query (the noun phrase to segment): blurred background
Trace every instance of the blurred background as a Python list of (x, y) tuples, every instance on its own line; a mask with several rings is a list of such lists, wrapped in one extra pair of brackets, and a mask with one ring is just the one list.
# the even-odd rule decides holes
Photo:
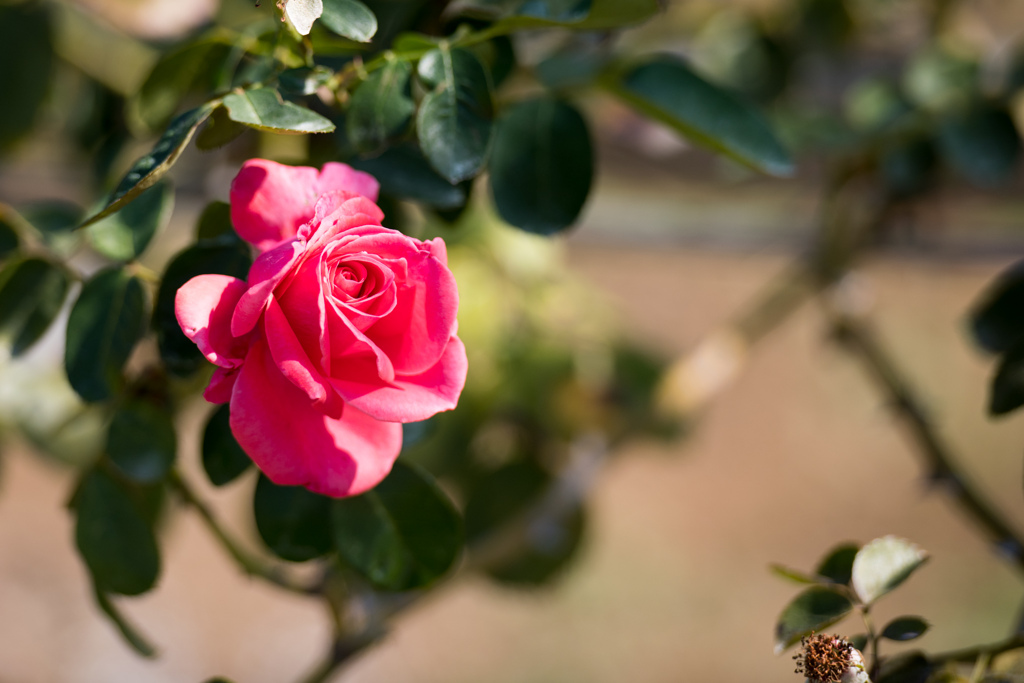
[[(332, 680), (357, 682), (540, 683), (795, 680), (790, 657), (773, 655), (773, 624), (795, 589), (769, 572), (771, 562), (811, 570), (828, 548), (896, 533), (931, 552), (930, 563), (878, 608), (877, 620), (917, 613), (933, 625), (919, 645), (936, 651), (1002, 639), (1020, 619), (1024, 586), (939, 491), (929, 489), (913, 445), (857, 364), (833, 343), (819, 305), (802, 305), (745, 355), (739, 372), (673, 438), (658, 438), (655, 428), (619, 444), (588, 495), (586, 532), (570, 561), (540, 587), (496, 583), (478, 575), (456, 576), (396, 620), (391, 634)], [(1006, 93), (1024, 83), (1015, 51), (1024, 43), (1024, 3), (1007, 0), (851, 0), (840, 16), (814, 12), (825, 2), (679, 0), (666, 3), (662, 16), (618, 38), (632, 52), (669, 51), (684, 54), (706, 75), (763, 104), (800, 163), (794, 179), (767, 179), (687, 143), (603, 94), (582, 94), (596, 146), (597, 182), (577, 227), (553, 241), (507, 228), (479, 195), (454, 226), (406, 206), (397, 210), (423, 234), (445, 236), (461, 291), (460, 332), (470, 350), (470, 393), (502, 380), (492, 349), (526, 319), (570, 350), (580, 377), (587, 378), (588, 351), (619, 339), (665, 362), (689, 352), (741, 312), (812, 243), (819, 218), (827, 157), (887, 108), (889, 84), (917, 107), (939, 110), (969, 89)], [(163, 530), (164, 569), (156, 590), (123, 606), (161, 648), (157, 660), (138, 659), (94, 607), (86, 571), (74, 550), (69, 458), (90, 456), (88, 424), (56, 444), (42, 437), (76, 402), (61, 372), (63, 334), (57, 325), (29, 355), (2, 361), (0, 415), (6, 427), (0, 466), (0, 682), (198, 681), (221, 674), (241, 683), (290, 680), (314, 663), (331, 635), (322, 605), (243, 577), (192, 514), (168, 514)], [(1024, 253), (1024, 204), (1017, 134), (1024, 112), (1021, 99), (1005, 98), (999, 110), (1011, 126), (990, 122), (930, 143), (920, 165), (901, 166), (908, 200), (843, 286), (851, 287), (970, 475), (1013, 520), (1024, 523), (1021, 489), (1024, 423), (1020, 414), (993, 422), (985, 413), (992, 362), (971, 346), (964, 316), (994, 276)], [(58, 200), (90, 207), (110, 167), (122, 170), (146, 147), (146, 138), (104, 136), (165, 45), (212, 20), (261, 11), (238, 0), (83, 0), (53, 4), (54, 51), (60, 61), (27, 136), (8, 146), (0, 161), (0, 202), (21, 208)], [(157, 272), (186, 243), (205, 203), (226, 197), (240, 160), (254, 154), (286, 160), (308, 154), (309, 138), (263, 135), (209, 153), (188, 149), (172, 174), (176, 189), (173, 214), (144, 259)], [(198, 465), (201, 428), (212, 409), (199, 398), (181, 409), (179, 463), (231, 528), (257, 548), (248, 509), (255, 473), (221, 490), (207, 484)], [(524, 63), (545, 50), (546, 35), (525, 35), (516, 46)], [(777, 36), (823, 44), (790, 58)], [(559, 399), (565, 411), (589, 409), (571, 393)], [(939, 31), (930, 26), (937, 5), (946, 6)], [(477, 433), (481, 458), (495, 450)], [(500, 263), (481, 268), (484, 251)]]

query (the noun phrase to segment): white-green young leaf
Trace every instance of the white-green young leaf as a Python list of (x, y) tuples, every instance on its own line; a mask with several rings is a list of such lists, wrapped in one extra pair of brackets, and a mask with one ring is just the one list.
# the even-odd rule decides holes
[(270, 88), (260, 88), (233, 92), (225, 96), (222, 101), (231, 120), (265, 131), (289, 134), (324, 133), (333, 131), (336, 127), (330, 120), (306, 108), (282, 99), (277, 90)]
[(777, 176), (787, 176), (793, 172), (793, 161), (760, 112), (727, 91), (706, 81), (697, 75), (679, 58), (671, 55), (660, 55), (629, 68), (607, 80), (607, 87), (620, 98), (643, 114), (668, 125), (692, 141), (720, 152), (752, 168)]
[(284, 5), (284, 12), (290, 22), (301, 35), (308, 35), (311, 29), (313, 22), (322, 15), (324, 8), (322, 0), (285, 0)]
[(493, 109), (489, 79), (484, 67), (471, 52), (460, 49), (439, 49), (427, 53), (420, 61), (418, 67), (419, 78), (430, 91), (422, 100), (417, 118), (417, 131), (422, 150), (435, 169), (453, 184), (476, 176), (484, 166), (491, 141)]
[(859, 598), (866, 604), (870, 604), (899, 585), (914, 571), (928, 559), (928, 554), (916, 545), (906, 540), (893, 536), (887, 536), (875, 540), (864, 546), (857, 554), (853, 564), (851, 584)]
[(358, 0), (323, 0), (323, 8), (320, 20), (328, 29), (341, 36), (359, 42), (369, 42), (376, 33), (378, 26), (376, 16), (368, 7)]

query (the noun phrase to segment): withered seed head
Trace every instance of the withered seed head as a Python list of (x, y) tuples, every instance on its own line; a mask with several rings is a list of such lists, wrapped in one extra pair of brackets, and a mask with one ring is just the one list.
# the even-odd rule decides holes
[(840, 683), (846, 670), (850, 666), (853, 649), (845, 639), (836, 635), (821, 634), (801, 638), (802, 651), (794, 656), (797, 666), (795, 673), (802, 674), (808, 679), (825, 683)]

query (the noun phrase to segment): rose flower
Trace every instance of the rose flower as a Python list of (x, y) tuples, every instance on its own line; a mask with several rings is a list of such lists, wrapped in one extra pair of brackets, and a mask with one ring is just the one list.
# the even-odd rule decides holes
[(222, 275), (199, 275), (180, 287), (176, 297), (176, 316), (182, 330), (217, 367), (203, 396), (212, 403), (230, 402), (230, 427), (239, 444), (270, 479), (279, 485), (299, 485), (333, 497), (352, 496), (372, 488), (387, 475), (402, 446), (402, 423), (419, 421), (455, 406), (465, 382), (467, 363), (464, 346), (456, 335), (458, 294), (441, 238), (423, 242), (381, 226), (383, 215), (375, 203), (379, 184), (370, 176), (338, 163), (327, 163), (321, 171), (257, 159), (246, 162), (231, 185), (231, 219), (238, 234), (260, 250), (246, 281)]

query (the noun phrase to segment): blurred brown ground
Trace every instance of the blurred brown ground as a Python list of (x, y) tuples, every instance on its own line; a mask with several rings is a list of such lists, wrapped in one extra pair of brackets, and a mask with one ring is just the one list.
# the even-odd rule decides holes
[[(934, 625), (920, 644), (936, 651), (1005, 637), (1018, 617), (1024, 594), (1019, 578), (981, 542), (940, 492), (926, 493), (912, 448), (855, 363), (824, 340), (825, 329), (814, 307), (807, 307), (756, 349), (741, 379), (711, 406), (692, 438), (675, 448), (638, 444), (627, 449), (602, 474), (591, 502), (592, 530), (579, 561), (556, 586), (534, 593), (504, 589), (475, 578), (451, 583), (398, 620), (392, 635), (336, 678), (347, 683), (661, 683), (689, 681), (795, 682), (790, 659), (772, 655), (772, 627), (781, 608), (798, 589), (769, 574), (767, 564), (777, 561), (808, 570), (832, 544), (898, 533), (932, 552), (931, 562), (876, 609), (879, 622), (901, 614), (920, 614)], [(284, 595), (240, 574), (189, 511), (172, 516), (164, 543), (164, 571), (156, 591), (121, 603), (161, 649), (160, 659), (145, 662), (131, 653), (91, 603), (85, 570), (74, 553), (72, 519), (64, 507), (72, 480), (68, 474), (16, 448), (4, 453), (0, 483), (0, 683), (197, 682), (221, 674), (239, 683), (277, 683), (295, 680), (318, 658), (328, 639), (327, 620), (317, 603)], [(875, 294), (878, 325), (972, 474), (1017, 522), (1024, 522), (1021, 482), (1024, 414), (994, 423), (983, 416), (989, 363), (970, 348), (961, 330), (965, 309), (1008, 258), (966, 263), (888, 258), (874, 260), (863, 272)], [(688, 348), (752, 296), (788, 259), (779, 253), (729, 253), (687, 248), (629, 248), (582, 240), (570, 243), (569, 264), (603, 290), (635, 337), (673, 354)], [(245, 531), (244, 508), (252, 476), (223, 492), (201, 487), (236, 530)], [(196, 441), (182, 443), (182, 460), (198, 483)], [(195, 424), (207, 410), (199, 404), (183, 419)], [(860, 624), (851, 622), (837, 630), (858, 633)]]

